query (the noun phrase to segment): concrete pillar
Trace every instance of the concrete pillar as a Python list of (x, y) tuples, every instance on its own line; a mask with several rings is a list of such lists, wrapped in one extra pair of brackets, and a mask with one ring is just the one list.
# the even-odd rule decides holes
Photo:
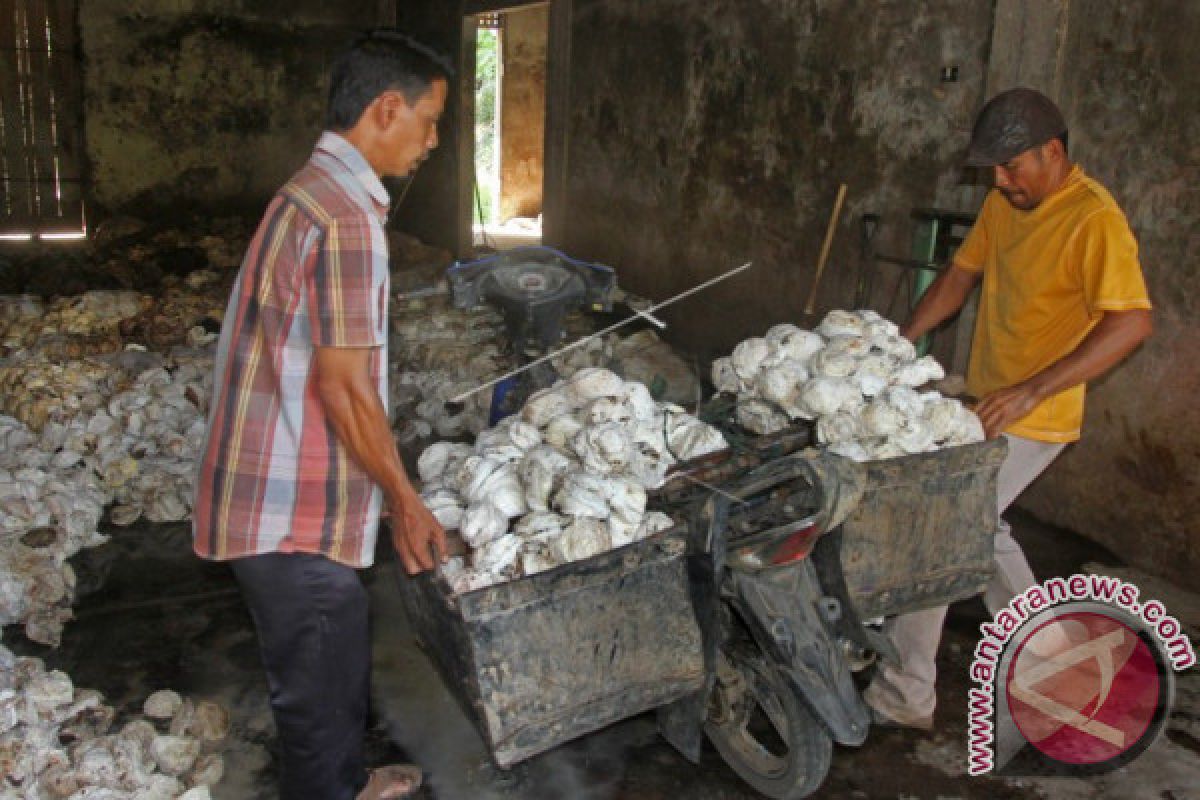
[(1032, 87), (1056, 99), (1060, 85), (1068, 22), (1069, 0), (997, 0), (986, 83), (987, 96), (1018, 86)]
[[(991, 44), (985, 84), (985, 100), (1002, 91), (1019, 86), (1034, 88), (1061, 102), (1060, 92), (1068, 24), (1070, 0), (996, 0)], [(967, 366), (977, 310), (977, 293), (970, 300), (960, 314), (955, 333), (953, 372), (963, 374)]]

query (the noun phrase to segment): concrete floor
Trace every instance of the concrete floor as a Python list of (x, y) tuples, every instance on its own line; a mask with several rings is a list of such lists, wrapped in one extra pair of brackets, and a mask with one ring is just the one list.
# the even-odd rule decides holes
[[(226, 777), (213, 793), (220, 800), (273, 797), (272, 725), (252, 628), (227, 567), (202, 563), (190, 555), (188, 526), (177, 524), (115, 529), (112, 543), (78, 557), (81, 596), (60, 650), (50, 652), (10, 635), (15, 652), (43, 656), (51, 667), (67, 670), (79, 686), (101, 689), (120, 710), (135, 708), (151, 690), (167, 687), (224, 703), (233, 711), (237, 743), (226, 754)], [(502, 772), (491, 766), (482, 742), (412, 639), (395, 587), (394, 565), (382, 550), (383, 562), (365, 575), (373, 601), (375, 653), (374, 701), (376, 721), (368, 736), (368, 757), (374, 765), (411, 757), (422, 765), (428, 778), (422, 797), (443, 800), (487, 800), (491, 798), (568, 798), (572, 800), (757, 798), (708, 747), (698, 767), (687, 762), (659, 737), (652, 714), (633, 718)], [(968, 601), (953, 608), (941, 653), (938, 728), (935, 734), (875, 729), (860, 749), (836, 748), (831, 774), (817, 796), (833, 798), (1152, 798), (1164, 800), (1200, 799), (1200, 680), (1195, 669), (1179, 676), (1176, 705), (1166, 736), (1137, 761), (1117, 773), (1088, 781), (1071, 779), (1003, 780), (965, 775), (965, 703), (968, 661), (984, 611), (980, 601)], [(1010, 519), (1040, 576), (1072, 574), (1088, 561), (1118, 566), (1120, 559), (1071, 534), (1047, 528), (1017, 512)], [(1178, 603), (1194, 603), (1197, 596), (1180, 594)]]
[(485, 226), (475, 225), (473, 229), (473, 244), (477, 247), (488, 247), (500, 251), (512, 249), (518, 247), (540, 245), (542, 241), (540, 218), (511, 220), (505, 224), (490, 224)]

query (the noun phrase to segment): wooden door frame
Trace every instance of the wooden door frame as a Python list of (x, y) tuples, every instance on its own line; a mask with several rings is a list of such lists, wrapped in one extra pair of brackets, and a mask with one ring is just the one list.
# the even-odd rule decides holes
[(457, 258), (469, 258), (473, 250), (473, 196), (475, 176), (474, 163), (474, 127), (475, 121), (474, 84), (476, 67), (475, 46), (477, 27), (474, 15), (481, 12), (464, 9), (460, 17), (460, 40), (457, 89), (458, 95), (457, 143), (458, 175), (455, 230), (456, 254)]
[(458, 73), (458, 144), (459, 178), (457, 192), (456, 255), (461, 258), (468, 257), (473, 251), (474, 180), (474, 97), (476, 14), (501, 12), (540, 5), (549, 6), (546, 66), (546, 108), (543, 147), (543, 244), (559, 244), (562, 238), (567, 169), (567, 129), (569, 106), (569, 79), (572, 0), (537, 0), (530, 2), (507, 0), (464, 0), (462, 7)]
[(570, 97), (570, 80), (573, 0), (551, 0), (549, 16), (546, 71), (547, 76), (543, 158), (542, 237), (543, 244), (558, 247), (563, 246), (565, 233)]

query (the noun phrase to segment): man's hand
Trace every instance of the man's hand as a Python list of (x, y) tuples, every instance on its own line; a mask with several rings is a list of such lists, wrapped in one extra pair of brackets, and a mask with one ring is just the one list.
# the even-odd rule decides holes
[(1121, 361), (1152, 333), (1151, 312), (1143, 308), (1124, 311), (1105, 311), (1099, 321), (1072, 352), (1042, 371), (1020, 383), (985, 396), (974, 410), (982, 421), (987, 438), (999, 436), (1006, 428), (1028, 415), (1042, 400), (1072, 387), (1101, 376)]
[(1042, 393), (1029, 381), (993, 392), (984, 397), (974, 409), (983, 426), (986, 438), (991, 439), (997, 438), (1010, 426), (1031, 413), (1043, 398)]
[(406, 494), (388, 498), (388, 504), (391, 511), (391, 529), (393, 544), (408, 574), (412, 575), (435, 567), (446, 560), (446, 547), (445, 534), (441, 525), (423, 503), (417, 494)]

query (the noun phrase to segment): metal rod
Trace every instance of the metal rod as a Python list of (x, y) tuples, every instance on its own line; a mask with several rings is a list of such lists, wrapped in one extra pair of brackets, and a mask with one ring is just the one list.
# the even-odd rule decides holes
[(655, 317), (644, 311), (635, 310), (636, 315), (646, 320), (660, 329), (664, 329), (668, 326), (665, 322)]
[(679, 472), (667, 476), (666, 482), (668, 483), (677, 478), (683, 478), (693, 483), (725, 497), (740, 505), (744, 504), (744, 499), (721, 489), (716, 486), (699, 479), (687, 473)]
[[(629, 317), (606, 328), (574, 342), (554, 352), (541, 357), (529, 363), (451, 398), (450, 402), (458, 403), (475, 394), (523, 372), (537, 365), (576, 348), (597, 337), (605, 335), (640, 318), (639, 314), (635, 313)], [(749, 268), (753, 262), (746, 263), (715, 277), (664, 301), (644, 310), (643, 314), (649, 314), (674, 303)]]

